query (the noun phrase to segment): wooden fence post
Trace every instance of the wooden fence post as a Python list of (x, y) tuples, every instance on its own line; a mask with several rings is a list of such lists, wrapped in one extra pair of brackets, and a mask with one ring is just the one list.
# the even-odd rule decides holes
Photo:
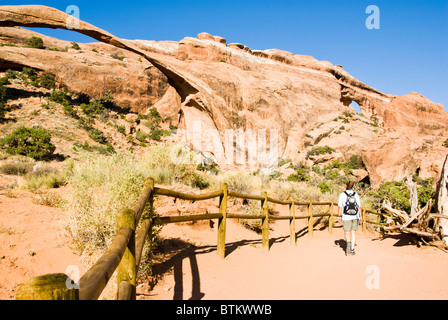
[(132, 234), (124, 254), (120, 263), (117, 269), (117, 283), (118, 287), (117, 298), (123, 297), (121, 292), (120, 294), (120, 288), (124, 288), (121, 282), (129, 282), (131, 288), (129, 289), (130, 293), (129, 300), (136, 300), (136, 280), (137, 274), (136, 270), (135, 247), (135, 214), (133, 210), (129, 209), (124, 209), (119, 212), (117, 219), (117, 224), (118, 230), (123, 226), (127, 225), (133, 230)]
[(262, 200), (262, 214), (264, 217), (262, 220), (262, 245), (263, 249), (268, 250), (269, 250), (269, 218), (268, 201), (267, 192), (263, 192), (262, 195), (264, 198), (264, 200)]
[(223, 193), (220, 197), (219, 204), (219, 212), (222, 216), (218, 221), (218, 235), (217, 250), (218, 256), (224, 259), (225, 257), (225, 252), (226, 230), (227, 209), (228, 189), (228, 185), (223, 183), (222, 188)]
[(308, 223), (308, 232), (310, 237), (313, 237), (313, 222), (314, 224), (313, 218), (313, 214), (312, 201), (310, 198), (308, 208), (308, 216), (309, 214)]
[(21, 285), (16, 294), (16, 300), (79, 300), (79, 288), (75, 285), (72, 284), (72, 280), (65, 274), (51, 274), (32, 278)]
[(290, 220), (290, 244), (292, 245), (296, 245), (296, 241), (295, 222), (295, 209), (294, 200), (291, 196), (290, 199), (291, 203), (289, 206), (290, 216), (292, 216), (292, 218)]
[(330, 208), (330, 212), (329, 229), (329, 233), (332, 234), (334, 221), (334, 204), (335, 203), (331, 202)]
[[(152, 239), (153, 218), (154, 214), (154, 178), (149, 178), (146, 183), (152, 191), (150, 196), (147, 202), (147, 206), (149, 203), (149, 212), (148, 216), (142, 217), (142, 221), (140, 225), (140, 230), (137, 236), (136, 241), (135, 247), (136, 245), (136, 267), (137, 273), (139, 268), (143, 252), (143, 248), (147, 238)], [(149, 242), (150, 246), (151, 244), (150, 240)]]

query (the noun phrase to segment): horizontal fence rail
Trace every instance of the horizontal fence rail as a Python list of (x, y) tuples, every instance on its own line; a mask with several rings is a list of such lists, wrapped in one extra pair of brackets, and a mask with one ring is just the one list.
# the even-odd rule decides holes
[[(100, 296), (115, 271), (117, 272), (117, 300), (136, 300), (136, 280), (145, 241), (151, 233), (153, 227), (173, 223), (188, 222), (218, 219), (217, 253), (221, 258), (225, 258), (226, 219), (261, 220), (262, 248), (269, 251), (269, 220), (288, 220), (290, 227), (290, 245), (296, 245), (295, 221), (301, 219), (308, 219), (308, 233), (312, 238), (315, 218), (329, 217), (329, 230), (331, 234), (334, 223), (334, 208), (338, 204), (334, 202), (303, 202), (295, 201), (292, 197), (288, 200), (281, 200), (270, 197), (265, 192), (260, 195), (251, 195), (229, 191), (227, 184), (223, 184), (220, 190), (204, 194), (189, 194), (154, 186), (154, 178), (145, 178), (143, 191), (137, 202), (132, 208), (120, 210), (117, 215), (117, 232), (111, 244), (107, 250), (99, 259), (79, 280), (79, 285), (69, 285), (74, 281), (63, 274), (53, 274), (32, 278), (23, 284), (16, 293), (16, 300), (97, 300)], [(177, 216), (154, 217), (154, 199), (156, 195), (191, 201), (199, 201), (219, 198), (218, 213)], [(261, 201), (261, 214), (248, 214), (228, 213), (227, 208), (228, 198)], [(362, 227), (365, 233), (367, 223), (381, 226), (386, 224), (374, 221), (366, 220), (367, 213), (379, 216), (392, 217), (388, 214), (362, 209), (363, 222)], [(289, 206), (289, 215), (273, 215), (269, 213), (268, 203)], [(313, 213), (313, 206), (329, 206), (329, 213)], [(305, 207), (306, 215), (296, 215), (296, 209), (299, 205)], [(143, 213), (149, 204), (149, 214), (143, 217)], [(139, 235), (135, 235), (136, 227), (140, 224)]]

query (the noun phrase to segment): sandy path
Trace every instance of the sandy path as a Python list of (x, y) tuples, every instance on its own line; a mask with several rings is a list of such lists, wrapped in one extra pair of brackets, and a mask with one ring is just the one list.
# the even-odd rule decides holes
[[(226, 260), (221, 260), (216, 253), (216, 222), (212, 228), (205, 224), (197, 226), (179, 225), (167, 225), (162, 230), (160, 235), (178, 245), (176, 255), (167, 257), (168, 261), (156, 264), (154, 270), (164, 275), (151, 292), (146, 284), (140, 284), (137, 290), (139, 299), (155, 300), (190, 299), (216, 300), (269, 299), (273, 300), (320, 299), (448, 299), (448, 255), (435, 248), (429, 247), (418, 248), (408, 243), (404, 237), (378, 240), (374, 234), (363, 235), (360, 231), (356, 256), (346, 257), (340, 245), (343, 235), (341, 228), (335, 228), (333, 234), (315, 229), (313, 239), (307, 235), (305, 225), (297, 223), (298, 238), (297, 246), (290, 246), (288, 235), (288, 223), (284, 221), (278, 222), (270, 233), (270, 238), (274, 240), (268, 253), (261, 248), (261, 236), (249, 231), (234, 221), (228, 220)], [(65, 272), (68, 266), (77, 266), (83, 272), (79, 257), (72, 252), (71, 243), (60, 227), (58, 221), (64, 216), (60, 210), (36, 204), (31, 193), (26, 191), (14, 190), (11, 196), (0, 195), (0, 299), (13, 299), (20, 284), (32, 277), (48, 273)], [(185, 249), (185, 242), (195, 244)], [(380, 288), (373, 288), (374, 283)]]
[(3, 191), (0, 197), (0, 300), (14, 299), (16, 291), (22, 283), (30, 278), (50, 273), (65, 273), (69, 266), (76, 266), (82, 275), (83, 269), (79, 257), (73, 253), (70, 242), (60, 226), (59, 221), (64, 215), (59, 209), (36, 204), (35, 195), (27, 191), (21, 190), (11, 190), (7, 192)]
[[(185, 251), (183, 257), (172, 262), (171, 274), (165, 276), (148, 295), (140, 295), (139, 299), (185, 299), (223, 300), (232, 299), (241, 300), (248, 299), (252, 300), (338, 299), (448, 299), (448, 275), (446, 271), (448, 266), (448, 255), (435, 248), (429, 247), (418, 248), (413, 245), (409, 245), (405, 237), (380, 240), (373, 234), (364, 235), (358, 231), (357, 255), (347, 257), (339, 244), (343, 238), (342, 228), (335, 228), (331, 236), (327, 230), (321, 231), (315, 230), (313, 239), (306, 234), (299, 238), (296, 246), (291, 246), (286, 234), (281, 234), (278, 230), (288, 231), (288, 224), (278, 225), (270, 236), (279, 239), (272, 244), (269, 253), (262, 250), (259, 236), (244, 230), (231, 222), (227, 237), (228, 249), (227, 258), (223, 260), (217, 257), (215, 247), (206, 245), (207, 241), (216, 244), (216, 234), (214, 230), (195, 231), (197, 248)], [(188, 237), (188, 230), (177, 226), (166, 226), (162, 234), (179, 238)], [(235, 241), (243, 245), (237, 247)]]

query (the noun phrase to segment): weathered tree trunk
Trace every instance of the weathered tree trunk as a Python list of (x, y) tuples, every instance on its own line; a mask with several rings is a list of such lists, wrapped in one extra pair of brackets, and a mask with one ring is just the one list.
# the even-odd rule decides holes
[[(402, 232), (415, 235), (420, 238), (420, 241), (437, 247), (445, 251), (448, 241), (448, 219), (444, 219), (448, 214), (448, 156), (447, 156), (438, 185), (437, 192), (437, 202), (438, 214), (431, 214), (432, 200), (430, 200), (421, 210), (418, 205), (418, 197), (416, 184), (409, 175), (407, 179), (407, 186), (410, 191), (410, 199), (411, 213), (409, 216), (406, 212), (392, 208), (390, 201), (383, 201), (383, 208), (390, 212), (396, 218), (388, 222), (392, 225), (383, 228), (383, 231), (394, 232)], [(435, 224), (429, 229), (429, 223), (432, 218)], [(444, 238), (445, 242), (439, 241)]]
[[(437, 213), (441, 215), (448, 215), (448, 154), (447, 156), (442, 169), (441, 176), (437, 185), (437, 196), (436, 201)], [(448, 245), (448, 219), (436, 218), (435, 221), (435, 231), (443, 236), (446, 244)]]

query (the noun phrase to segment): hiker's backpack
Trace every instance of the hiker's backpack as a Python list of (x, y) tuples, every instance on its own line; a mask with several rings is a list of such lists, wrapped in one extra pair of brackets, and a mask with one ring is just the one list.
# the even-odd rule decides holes
[(356, 215), (358, 212), (359, 207), (355, 197), (356, 193), (354, 191), (353, 194), (348, 194), (345, 190), (344, 194), (345, 193), (347, 197), (344, 208), (344, 214), (351, 215)]

